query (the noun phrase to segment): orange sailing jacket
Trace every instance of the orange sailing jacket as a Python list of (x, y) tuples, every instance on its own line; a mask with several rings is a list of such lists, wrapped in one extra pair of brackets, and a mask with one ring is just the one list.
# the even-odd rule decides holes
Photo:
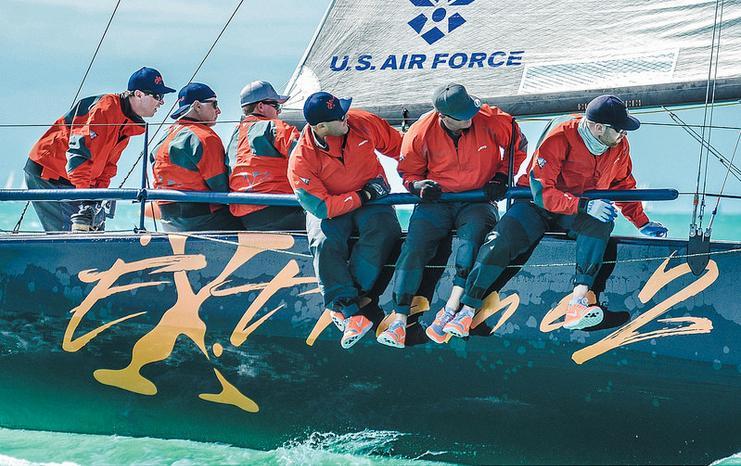
[[(629, 144), (625, 136), (618, 145), (597, 156), (590, 153), (578, 132), (578, 126), (581, 116), (557, 125), (546, 137), (534, 154), (527, 177), (523, 176), (518, 183), (523, 186), (530, 186), (536, 204), (551, 212), (565, 214), (577, 214), (579, 197), (584, 192), (590, 190), (626, 190), (635, 189), (636, 182), (632, 174), (632, 164)], [(617, 204), (623, 215), (637, 227), (641, 227), (649, 221), (640, 202), (618, 202)]]
[[(463, 131), (456, 146), (453, 140), (441, 123), (439, 115), (436, 111), (428, 112), (412, 125), (403, 138), (401, 159), (398, 168), (405, 187), (411, 191), (410, 186), (413, 182), (428, 179), (438, 182), (445, 192), (459, 192), (481, 188), (498, 173), (508, 174), (509, 160), (509, 151), (513, 118), (496, 107), (483, 104), (478, 113), (473, 117), (471, 127)], [(519, 130), (519, 126), (515, 123), (515, 149), (513, 170), (515, 174), (527, 155), (527, 140)]]
[(54, 124), (39, 140), (32, 149), (29, 158), (44, 167), (40, 176), (45, 179), (67, 179), (77, 188), (107, 188), (117, 171), (117, 162), (132, 136), (144, 134), (144, 121), (130, 110), (128, 101), (116, 93), (84, 98), (77, 102), (68, 113), (59, 118)]
[[(170, 189), (186, 191), (204, 191), (227, 192), (229, 168), (222, 142), (217, 134), (207, 125), (183, 118), (169, 127), (167, 135), (155, 148), (152, 154), (153, 161), (154, 185), (155, 189)], [(211, 203), (210, 208), (212, 212), (225, 206)]]
[[(229, 180), (230, 191), (282, 194), (293, 194), (287, 175), (289, 154), (298, 141), (299, 133), (296, 128), (278, 119), (270, 119), (256, 115), (244, 116), (233, 134), (226, 154), (233, 167)], [(229, 207), (234, 216), (243, 216), (267, 207), (262, 205), (242, 205), (234, 204)]]
[(357, 193), (370, 180), (377, 177), (385, 177), (384, 170), (376, 155), (376, 150), (387, 156), (398, 159), (401, 145), (401, 135), (384, 120), (376, 115), (360, 110), (351, 110), (346, 114), (349, 131), (345, 136), (330, 136), (326, 138), (328, 149), (323, 149), (318, 145), (310, 125), (305, 125), (298, 143), (289, 160), (288, 175), (289, 181), (300, 203), (304, 209), (319, 218), (333, 218), (355, 210), (362, 205), (360, 197)]

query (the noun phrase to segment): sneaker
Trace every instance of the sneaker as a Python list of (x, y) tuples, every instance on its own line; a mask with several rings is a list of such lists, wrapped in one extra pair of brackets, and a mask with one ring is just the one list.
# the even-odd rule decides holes
[(425, 331), (426, 335), (433, 341), (439, 344), (443, 343), (448, 339), (448, 334), (444, 332), (444, 328), (448, 322), (450, 322), (455, 316), (456, 314), (444, 308), (438, 312), (434, 320), (427, 328)]
[(474, 313), (472, 310), (462, 310), (455, 314), (453, 319), (444, 326), (443, 331), (454, 336), (463, 338), (468, 336)]
[(404, 320), (395, 320), (388, 328), (377, 337), (378, 342), (385, 345), (397, 348), (405, 348), (406, 326)]
[(335, 326), (342, 332), (344, 332), (346, 325), (346, 319), (342, 313), (340, 312), (334, 311), (330, 311), (330, 316)]
[(351, 347), (371, 329), (373, 325), (371, 321), (364, 316), (360, 315), (356, 315), (349, 318), (345, 321), (346, 326), (341, 341), (341, 345), (345, 350)]
[(589, 305), (587, 298), (580, 298), (575, 301), (571, 301), (568, 305), (564, 321), (563, 327), (570, 330), (577, 330), (597, 325), (601, 323), (604, 317), (603, 311), (599, 306), (593, 305)]

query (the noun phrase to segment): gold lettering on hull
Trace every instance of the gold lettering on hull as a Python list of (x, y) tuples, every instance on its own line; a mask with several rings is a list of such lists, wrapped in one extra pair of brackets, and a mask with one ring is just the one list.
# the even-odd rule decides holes
[[(617, 347), (650, 339), (672, 336), (708, 333), (712, 331), (712, 321), (706, 318), (696, 317), (688, 317), (661, 319), (656, 322), (673, 325), (645, 333), (638, 333), (638, 329), (659, 317), (675, 305), (701, 292), (715, 282), (719, 275), (718, 267), (714, 260), (710, 260), (703, 275), (686, 287), (667, 298), (611, 334), (596, 343), (575, 352), (571, 357), (577, 364), (581, 364)], [(638, 296), (640, 301), (645, 304), (653, 298), (657, 292), (673, 281), (691, 272), (689, 265), (685, 262), (666, 271), (671, 255), (659, 267), (652, 275), (644, 286)], [(688, 324), (683, 326), (679, 324)]]
[[(244, 285), (226, 289), (231, 274), (265, 250), (289, 250), (295, 242), (290, 234), (244, 234), (238, 235), (238, 246), (234, 254), (218, 276), (196, 292), (191, 286), (186, 272), (204, 269), (208, 263), (203, 255), (185, 255), (186, 237), (174, 234), (168, 236), (173, 255), (142, 260), (130, 263), (118, 259), (107, 271), (85, 270), (77, 275), (85, 283), (97, 283), (82, 303), (71, 311), (72, 316), (64, 334), (62, 346), (65, 351), (78, 351), (101, 333), (119, 323), (142, 315), (147, 312), (133, 313), (105, 324), (75, 339), (74, 334), (82, 320), (96, 303), (115, 294), (140, 288), (171, 284), (171, 281), (156, 281), (114, 286), (118, 279), (127, 274), (148, 270), (150, 275), (157, 273), (172, 273), (176, 291), (176, 303), (166, 310), (158, 323), (134, 344), (129, 365), (120, 369), (97, 369), (92, 376), (101, 383), (144, 395), (154, 395), (158, 392), (155, 383), (142, 375), (141, 370), (147, 365), (163, 361), (170, 357), (180, 336), (186, 336), (206, 358), (210, 359), (205, 343), (206, 325), (199, 314), (202, 305), (208, 298), (227, 296), (250, 291), (260, 290), (257, 296), (244, 313), (231, 334), (230, 343), (236, 347), (242, 345), (252, 333), (286, 305), (280, 305), (253, 322), (257, 314), (278, 291), (298, 285), (317, 282), (314, 277), (297, 277), (300, 268), (295, 260), (289, 260), (282, 270), (266, 283)], [(256, 412), (260, 409), (253, 400), (245, 396), (215, 368), (214, 373), (222, 388), (219, 394), (200, 394), (200, 398), (208, 401), (232, 405), (249, 412)], [(223, 347), (219, 342), (211, 346), (215, 358), (222, 355)], [(151, 238), (141, 237), (142, 246), (149, 245)]]
[[(249, 304), (231, 333), (229, 343), (236, 348), (242, 346), (252, 334), (274, 315), (287, 307), (282, 303), (258, 316), (261, 310), (266, 309), (272, 297), (282, 290), (317, 282), (316, 277), (299, 277), (300, 267), (292, 258), (267, 283), (252, 283), (229, 287), (231, 274), (265, 251), (286, 251), (294, 246), (292, 235), (243, 233), (238, 235), (238, 247), (219, 275), (197, 291), (192, 288), (187, 273), (207, 268), (207, 260), (203, 254), (185, 254), (186, 237), (175, 234), (167, 236), (173, 255), (128, 262), (118, 258), (108, 270), (100, 271), (95, 269), (79, 271), (78, 278), (85, 283), (94, 283), (93, 288), (80, 304), (70, 311), (71, 316), (62, 340), (62, 348), (69, 353), (79, 351), (99, 335), (114, 326), (141, 316), (149, 312), (144, 310), (126, 315), (99, 326), (79, 336), (74, 336), (83, 320), (98, 302), (117, 294), (148, 288), (175, 285), (176, 301), (162, 316), (155, 326), (134, 344), (129, 363), (121, 369), (102, 368), (94, 371), (93, 376), (100, 383), (144, 395), (155, 395), (158, 391), (156, 384), (141, 374), (142, 369), (148, 365), (167, 360), (171, 356), (179, 337), (186, 336), (207, 360), (223, 356), (224, 348), (221, 342), (212, 343), (210, 357), (206, 344), (207, 325), (200, 315), (201, 306), (209, 299), (257, 291), (257, 295)], [(702, 276), (599, 341), (573, 353), (572, 358), (579, 365), (618, 347), (650, 339), (672, 336), (708, 333), (712, 331), (712, 320), (700, 317), (658, 318), (673, 306), (702, 292), (716, 281), (719, 275), (717, 264), (711, 259)], [(472, 329), (501, 311), (499, 318), (489, 333), (495, 333), (514, 315), (521, 302), (516, 292), (503, 299), (495, 292), (487, 296), (480, 311), (473, 318)], [(229, 382), (219, 370), (212, 368), (221, 388), (219, 393), (202, 393), (197, 396), (206, 401), (234, 406), (251, 413), (259, 412), (259, 405)], [(645, 305), (669, 284), (691, 272), (686, 263), (667, 269), (671, 255), (654, 272), (637, 296)], [(544, 316), (540, 323), (540, 331), (546, 333), (561, 328), (569, 299), (569, 294)], [(148, 275), (172, 273), (172, 280), (158, 280), (118, 285), (117, 281), (127, 274), (146, 271)], [(311, 347), (332, 321), (326, 309), (318, 319), (305, 342)], [(422, 313), (431, 308), (427, 298), (416, 296), (412, 303), (410, 315)], [(640, 328), (655, 320), (664, 327), (644, 333), (638, 333)], [(377, 330), (377, 334), (383, 331), (393, 317), (393, 313), (383, 320)], [(317, 287), (298, 293), (299, 297), (320, 293)], [(142, 236), (140, 243), (144, 248), (151, 243), (151, 236)], [(590, 303), (597, 303), (596, 297), (590, 290), (588, 297)], [(363, 297), (359, 303), (362, 308), (372, 301)]]

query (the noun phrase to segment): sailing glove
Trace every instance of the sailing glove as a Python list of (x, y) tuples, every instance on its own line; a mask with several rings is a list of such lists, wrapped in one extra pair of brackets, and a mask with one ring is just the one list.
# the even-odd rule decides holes
[(606, 223), (614, 221), (617, 216), (617, 211), (611, 201), (602, 199), (591, 200), (587, 199), (580, 199), (578, 211), (587, 214), (602, 222)]
[(496, 173), (492, 180), (487, 183), (483, 188), (484, 194), (488, 201), (499, 201), (505, 198), (508, 187), (508, 175), (501, 173)]
[(639, 229), (640, 233), (646, 236), (653, 237), (666, 237), (668, 233), (668, 229), (659, 222), (650, 221)]
[(370, 201), (382, 198), (389, 194), (390, 190), (390, 187), (386, 181), (381, 177), (377, 177), (368, 181), (362, 189), (358, 193), (363, 204)]
[(423, 180), (410, 183), (410, 192), (425, 201), (436, 201), (440, 199), (442, 192), (440, 185), (436, 182), (432, 180)]
[(76, 232), (81, 232), (92, 231), (96, 229), (94, 225), (93, 225), (96, 214), (101, 209), (100, 202), (96, 201), (83, 201), (80, 205), (80, 210), (76, 213), (71, 215), (72, 226), (71, 227), (71, 231)]

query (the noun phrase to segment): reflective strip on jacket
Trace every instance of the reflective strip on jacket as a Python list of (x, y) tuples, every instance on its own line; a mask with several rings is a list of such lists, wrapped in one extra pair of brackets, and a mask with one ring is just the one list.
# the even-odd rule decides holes
[(376, 155), (376, 151), (398, 160), (401, 146), (401, 134), (380, 117), (365, 111), (352, 109), (346, 114), (349, 131), (345, 136), (327, 136), (328, 151), (317, 146), (311, 127), (307, 124), (303, 129), (298, 143), (289, 160), (288, 179), (300, 203), (304, 209), (319, 218), (334, 218), (359, 208), (362, 204), (357, 192), (371, 179), (385, 176), (384, 170)]
[[(117, 162), (132, 136), (144, 134), (144, 121), (140, 118), (133, 119), (125, 114), (124, 107), (129, 105), (127, 100), (115, 93), (81, 99), (46, 132), (33, 147), (29, 156), (32, 160), (43, 166), (41, 177), (45, 179), (67, 179), (77, 188), (107, 188), (117, 171)], [(134, 113), (128, 110), (129, 116)]]
[[(401, 159), (398, 168), (405, 187), (409, 188), (411, 183), (429, 178), (439, 183), (445, 192), (459, 192), (481, 188), (498, 173), (508, 175), (509, 161), (509, 152), (513, 118), (496, 107), (483, 104), (477, 114), (473, 117), (471, 127), (462, 131), (457, 147), (448, 133), (442, 126), (438, 112), (432, 111), (424, 115), (410, 127), (403, 139)], [(515, 122), (514, 171), (515, 175), (527, 155), (527, 140)]]
[[(229, 166), (221, 140), (214, 130), (208, 126), (191, 120), (182, 119), (169, 127), (166, 137), (153, 149), (153, 156), (154, 188), (159, 189), (170, 189), (186, 191), (203, 191), (228, 192), (228, 184)], [(211, 212), (216, 211), (224, 205), (211, 204)]]
[[(626, 137), (616, 146), (597, 156), (590, 153), (578, 132), (578, 126), (581, 116), (560, 124), (549, 133), (534, 154), (530, 166), (527, 177), (523, 176), (519, 181), (520, 186), (530, 186), (536, 204), (550, 212), (570, 215), (578, 213), (579, 196), (587, 190), (630, 190), (636, 188), (636, 182), (632, 174), (632, 164), (629, 144)], [(626, 218), (638, 227), (645, 225), (648, 219), (640, 202), (618, 202), (616, 204)]]
[[(255, 115), (244, 116), (233, 134), (226, 154), (233, 168), (229, 180), (230, 190), (234, 192), (245, 192), (283, 194), (294, 194), (287, 177), (288, 159), (299, 138), (299, 133), (296, 128), (278, 119), (270, 119)], [(243, 216), (265, 208), (265, 205), (247, 205), (231, 204), (230, 209), (234, 216)]]

